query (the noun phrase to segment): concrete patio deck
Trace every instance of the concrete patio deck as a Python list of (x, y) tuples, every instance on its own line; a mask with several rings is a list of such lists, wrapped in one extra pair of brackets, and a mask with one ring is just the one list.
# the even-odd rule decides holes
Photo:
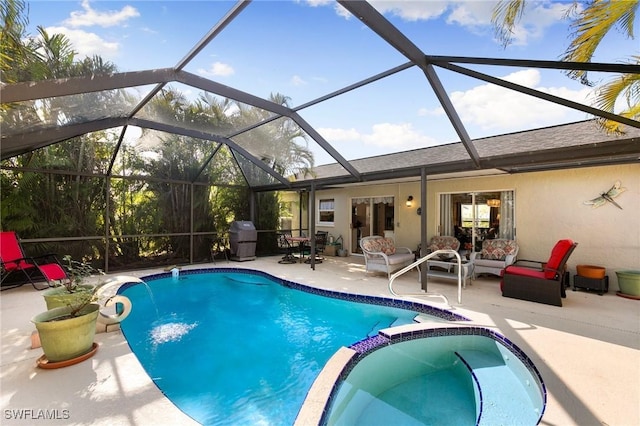
[[(494, 328), (521, 348), (533, 361), (541, 373), (548, 392), (547, 407), (541, 425), (640, 425), (640, 301), (618, 297), (611, 291), (601, 297), (594, 293), (568, 291), (563, 308), (501, 297), (497, 276), (476, 279), (462, 291), (462, 303), (457, 305), (457, 287), (453, 281), (430, 280), (429, 291), (445, 294), (457, 312), (472, 319), (473, 324)], [(35, 328), (29, 319), (44, 309), (43, 297), (28, 284), (19, 288), (2, 292), (0, 298), (2, 347), (0, 380), (2, 425), (187, 425), (196, 423), (166, 399), (142, 368), (120, 332), (95, 335), (100, 347), (95, 356), (77, 365), (57, 370), (45, 370), (35, 367), (36, 360), (42, 353), (41, 349), (30, 349), (30, 335)], [(268, 257), (246, 262), (235, 262), (190, 266), (183, 268), (228, 267), (258, 269), (279, 277), (313, 286), (351, 293), (390, 296), (386, 276), (365, 274), (362, 258), (356, 257), (340, 258), (329, 257), (313, 271), (307, 264), (280, 265), (277, 257)], [(397, 280), (397, 291), (414, 292), (418, 289), (417, 272), (411, 272)], [(118, 275), (142, 276), (160, 272), (156, 269), (123, 273)], [(424, 299), (438, 307), (437, 299)]]

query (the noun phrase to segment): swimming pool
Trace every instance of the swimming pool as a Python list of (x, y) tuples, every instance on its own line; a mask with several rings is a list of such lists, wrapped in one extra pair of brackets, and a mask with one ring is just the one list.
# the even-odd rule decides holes
[(428, 328), (417, 326), (398, 327), (394, 330), (382, 330), (380, 335), (352, 346), (352, 357), (345, 365), (328, 398), (320, 423), (332, 426), (348, 425), (399, 424), (410, 426), (443, 424), (468, 425), (534, 425), (540, 423), (546, 402), (546, 390), (538, 371), (528, 357), (507, 339), (491, 330), (481, 327), (435, 325)]
[(426, 313), (442, 320), (465, 320), (461, 316), (419, 304), (385, 298), (349, 295), (316, 289), (274, 277), (263, 272), (232, 268), (218, 268), (184, 271), (177, 280), (168, 273), (143, 278), (147, 285), (132, 283), (124, 285), (118, 292), (131, 300), (133, 308), (127, 320), (120, 325), (131, 348), (149, 375), (165, 395), (184, 412), (202, 424), (292, 424), (312, 383), (327, 361), (337, 349), (378, 334), (378, 330), (392, 326), (412, 323), (417, 312)]

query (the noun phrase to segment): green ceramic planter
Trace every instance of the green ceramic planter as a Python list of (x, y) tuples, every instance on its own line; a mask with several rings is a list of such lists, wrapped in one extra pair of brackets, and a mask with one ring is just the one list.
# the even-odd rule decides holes
[(96, 330), (96, 323), (99, 312), (99, 304), (90, 304), (81, 310), (79, 316), (72, 318), (60, 320), (54, 320), (69, 313), (70, 307), (61, 307), (52, 309), (35, 316), (32, 320), (38, 331), (42, 348), (49, 362), (59, 362), (72, 359), (88, 353), (92, 349)]
[(632, 296), (640, 297), (640, 270), (623, 270), (619, 271), (615, 271), (618, 279), (618, 284), (621, 293)]
[(69, 293), (64, 286), (61, 286), (46, 290), (42, 293), (48, 310), (60, 307), (77, 306), (79, 305), (78, 301), (84, 299), (90, 298), (94, 288), (92, 285), (78, 285), (78, 291), (73, 293)]

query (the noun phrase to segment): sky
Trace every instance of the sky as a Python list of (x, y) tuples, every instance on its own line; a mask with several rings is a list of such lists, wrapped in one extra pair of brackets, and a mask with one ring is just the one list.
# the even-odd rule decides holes
[[(275, 92), (289, 97), (291, 106), (297, 106), (407, 62), (404, 56), (388, 45), (337, 3), (323, 0), (275, 1), (255, 0), (184, 68), (189, 72), (264, 98)], [(225, 1), (84, 1), (33, 1), (29, 3), (29, 34), (37, 34), (36, 27), (41, 26), (51, 33), (64, 33), (71, 41), (79, 57), (98, 55), (116, 64), (120, 72), (174, 67), (236, 3)], [(455, 142), (459, 139), (422, 72), (415, 67), (312, 107), (301, 109), (299, 113), (347, 160)], [(496, 40), (490, 20), (495, 1), (415, 1), (371, 1), (372, 5), (406, 35), (427, 55), (463, 56), (524, 59), (559, 60), (569, 43), (571, 31), (566, 15), (569, 2), (529, 1), (522, 19), (515, 30), (513, 42), (505, 48)], [(587, 119), (589, 115), (514, 92), (436, 67), (436, 72), (472, 139)], [(521, 85), (588, 105), (593, 100), (594, 88), (582, 85), (559, 71), (466, 65), (471, 68)], [(592, 60), (596, 62), (621, 62), (640, 52), (640, 43), (614, 30), (605, 37)], [(323, 149), (311, 142), (317, 165), (334, 161)], [(178, 84), (171, 84), (192, 98), (199, 96), (198, 90)], [(611, 75), (590, 74), (596, 83), (610, 80)]]

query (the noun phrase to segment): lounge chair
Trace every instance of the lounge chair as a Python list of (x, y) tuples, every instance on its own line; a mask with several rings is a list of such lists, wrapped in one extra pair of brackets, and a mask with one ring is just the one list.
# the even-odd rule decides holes
[[(16, 233), (12, 231), (0, 232), (0, 260), (1, 276), (0, 283), (2, 290), (6, 290), (20, 286), (26, 283), (31, 283), (34, 288), (38, 290), (42, 290), (51, 286), (51, 281), (62, 280), (68, 276), (55, 255), (50, 254), (34, 257), (28, 257), (26, 256)], [(36, 286), (36, 281), (46, 281), (47, 285), (40, 287)]]
[[(501, 287), (503, 296), (558, 306), (562, 306), (562, 298), (566, 297), (565, 289), (568, 284), (568, 273), (566, 273), (566, 263), (578, 244), (569, 239), (565, 239), (557, 242), (552, 251), (549, 259), (545, 262), (526, 260), (519, 260), (504, 269)], [(530, 266), (521, 266), (528, 263)]]

